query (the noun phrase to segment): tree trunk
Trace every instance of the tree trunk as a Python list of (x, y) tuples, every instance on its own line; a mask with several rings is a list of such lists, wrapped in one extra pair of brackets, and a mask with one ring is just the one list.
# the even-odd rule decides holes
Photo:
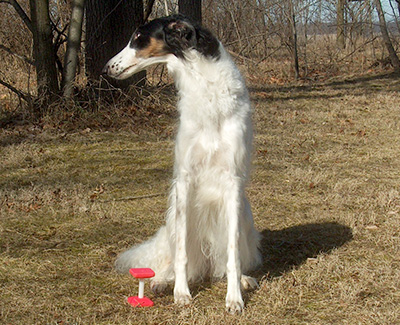
[(295, 75), (295, 79), (299, 79), (300, 75), (299, 70), (298, 47), (297, 40), (297, 36), (296, 19), (294, 9), (293, 1), (289, 0), (289, 15), (290, 31), (291, 31), (290, 35), (290, 39), (292, 54), (293, 64)]
[(336, 21), (337, 27), (336, 26), (337, 37), (336, 41), (337, 43), (337, 47), (340, 49), (345, 49), (346, 44), (345, 39), (345, 0), (337, 0), (337, 23)]
[(56, 64), (56, 56), (54, 51), (52, 29), (50, 24), (49, 7), (49, 0), (30, 0), (30, 6), (33, 35), (33, 52), (37, 77), (38, 98), (46, 101), (41, 103), (45, 106), (52, 95), (56, 94), (59, 90), (58, 79)]
[[(127, 45), (133, 33), (143, 22), (143, 0), (108, 0), (100, 3), (96, 0), (86, 0), (86, 47), (85, 45), (86, 54), (85, 58), (86, 72), (90, 79), (98, 80), (101, 74), (103, 68), (109, 59), (115, 55)], [(127, 81), (119, 82), (114, 82), (118, 87), (125, 87), (133, 82), (133, 80), (138, 80), (143, 78), (143, 74), (139, 77), (137, 76), (132, 79), (130, 77)]]
[(202, 20), (201, 0), (178, 0), (178, 7), (179, 13), (185, 16), (195, 22), (199, 24), (201, 24)]
[(84, 13), (84, 6), (85, 0), (73, 0), (71, 17), (68, 35), (68, 39), (64, 62), (63, 80), (62, 83), (63, 93), (65, 97), (71, 97), (73, 94), (73, 86), (76, 73), (76, 69), (78, 64), (78, 56), (81, 45), (81, 40), (82, 28)]
[(399, 18), (400, 16), (400, 0), (394, 0), (397, 2), (398, 10)]
[(389, 57), (391, 61), (391, 63), (394, 68), (395, 72), (400, 72), (400, 61), (393, 46), (388, 33), (386, 22), (384, 15), (384, 14), (380, 0), (374, 0), (376, 8), (378, 15), (380, 28), (384, 42), (389, 53)]

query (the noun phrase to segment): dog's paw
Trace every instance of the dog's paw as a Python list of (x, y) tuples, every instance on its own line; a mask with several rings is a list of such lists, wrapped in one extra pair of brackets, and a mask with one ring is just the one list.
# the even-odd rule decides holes
[(259, 287), (259, 286), (256, 279), (252, 277), (244, 275), (242, 275), (241, 278), (241, 284), (243, 289), (248, 290), (252, 289), (252, 290), (260, 288)]
[(150, 283), (150, 287), (154, 294), (159, 295), (163, 294), (166, 290), (168, 286), (167, 282), (161, 281), (153, 281)]
[(226, 311), (230, 313), (231, 314), (240, 313), (243, 311), (244, 305), (243, 300), (241, 299), (237, 300), (233, 300), (227, 299), (226, 302)]
[(185, 306), (190, 304), (192, 299), (190, 293), (174, 293), (174, 300), (175, 304), (179, 305), (180, 306)]

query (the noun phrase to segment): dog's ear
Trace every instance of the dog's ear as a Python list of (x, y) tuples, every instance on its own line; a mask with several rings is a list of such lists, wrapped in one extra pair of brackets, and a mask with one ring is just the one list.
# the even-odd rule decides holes
[(181, 56), (183, 51), (195, 47), (197, 42), (196, 34), (196, 30), (194, 26), (188, 22), (180, 19), (178, 19), (169, 23), (164, 30), (165, 34), (165, 40), (168, 46), (179, 56)]

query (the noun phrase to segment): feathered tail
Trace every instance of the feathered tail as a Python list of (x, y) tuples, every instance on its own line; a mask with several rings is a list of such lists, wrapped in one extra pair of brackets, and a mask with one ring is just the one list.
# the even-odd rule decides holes
[(171, 263), (171, 254), (168, 236), (166, 226), (162, 226), (153, 237), (141, 244), (134, 246), (126, 251), (119, 255), (115, 263), (115, 267), (118, 272), (123, 273), (128, 272), (130, 268), (137, 268), (144, 267), (152, 268), (156, 274), (165, 271)]

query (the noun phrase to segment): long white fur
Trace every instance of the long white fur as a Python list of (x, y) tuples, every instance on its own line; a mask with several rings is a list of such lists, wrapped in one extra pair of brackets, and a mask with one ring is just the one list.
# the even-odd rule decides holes
[[(169, 72), (173, 75), (180, 98), (178, 105), (180, 121), (176, 139), (174, 173), (165, 225), (149, 240), (126, 251), (119, 256), (116, 262), (116, 269), (121, 272), (126, 272), (133, 267), (151, 267), (156, 273), (152, 286), (155, 291), (162, 290), (168, 282), (175, 280), (174, 294), (175, 302), (179, 304), (188, 304), (191, 299), (188, 282), (199, 281), (209, 276), (216, 278), (227, 276), (227, 286), (226, 307), (229, 312), (241, 311), (244, 307), (240, 287), (241, 280), (244, 287), (256, 286), (255, 279), (242, 275), (260, 265), (261, 258), (258, 248), (260, 235), (254, 228), (250, 205), (245, 195), (245, 186), (248, 178), (252, 137), (251, 108), (247, 89), (239, 71), (224, 48), (220, 45), (220, 57), (216, 59), (206, 58), (195, 50), (185, 51), (185, 61), (172, 55), (148, 59), (136, 58), (134, 49), (128, 47), (108, 62), (108, 74), (117, 78), (123, 78), (136, 72), (153, 63), (166, 62)], [(119, 63), (118, 68), (112, 68), (115, 62)]]

